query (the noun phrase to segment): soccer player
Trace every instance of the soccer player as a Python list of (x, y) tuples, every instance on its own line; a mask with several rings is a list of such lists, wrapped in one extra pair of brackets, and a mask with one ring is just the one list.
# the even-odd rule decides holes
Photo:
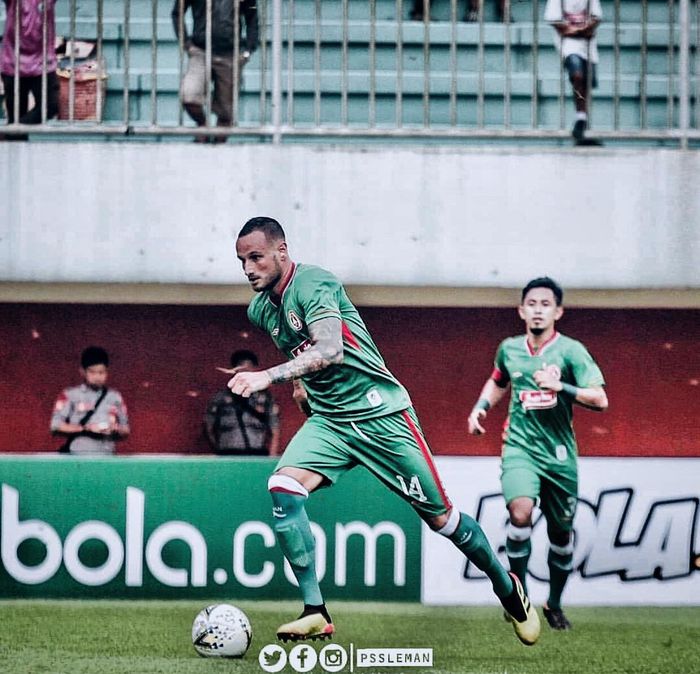
[(306, 498), (316, 489), (334, 484), (345, 472), (360, 464), (394, 492), (408, 501), (431, 528), (451, 540), (468, 559), (487, 574), (521, 641), (529, 645), (536, 642), (540, 631), (539, 618), (516, 576), (507, 572), (498, 561), (477, 521), (453, 508), (443, 488), (406, 389), (391, 375), (363, 322), (338, 279), (323, 268), (292, 262), (281, 225), (272, 218), (258, 217), (248, 221), (237, 236), (236, 251), (246, 277), (257, 294), (247, 312), (252, 323), (266, 331), (289, 362), (261, 371), (236, 372), (227, 384), (234, 394), (249, 396), (276, 383), (300, 380), (304, 383), (294, 389), (297, 403), (305, 393), (311, 414), (288, 445), (267, 485), (272, 496), (275, 531), (281, 548), (298, 581), (305, 607), (298, 618), (280, 626), (276, 636), (282, 640), (329, 638), (336, 631), (321, 594), (315, 570), (315, 544), (305, 507)]
[(532, 513), (537, 501), (546, 520), (549, 540), (548, 564), (550, 576), (549, 597), (542, 610), (547, 621), (554, 630), (567, 630), (572, 627), (561, 608), (562, 592), (573, 567), (573, 523), (577, 502), (577, 448), (572, 425), (572, 407), (574, 403), (596, 411), (604, 411), (608, 405), (602, 373), (584, 346), (579, 342), (557, 332), (555, 325), (563, 313), (563, 290), (552, 278), (542, 277), (530, 281), (522, 290), (519, 314), (525, 324), (526, 334), (505, 339), (498, 347), (493, 373), (486, 382), (468, 420), (470, 434), (480, 435), (486, 432), (482, 424), (489, 410), (503, 398), (510, 384), (511, 394), (508, 420), (504, 433), (501, 483), (509, 514), (506, 549), (511, 569), (526, 589), (526, 574), (531, 551)]

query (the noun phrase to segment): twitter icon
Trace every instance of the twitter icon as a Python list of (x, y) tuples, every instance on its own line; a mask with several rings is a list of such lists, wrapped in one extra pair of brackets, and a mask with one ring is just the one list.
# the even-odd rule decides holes
[(284, 668), (287, 663), (287, 655), (285, 650), (280, 646), (276, 644), (268, 644), (260, 650), (258, 659), (260, 667), (266, 672), (279, 672)]

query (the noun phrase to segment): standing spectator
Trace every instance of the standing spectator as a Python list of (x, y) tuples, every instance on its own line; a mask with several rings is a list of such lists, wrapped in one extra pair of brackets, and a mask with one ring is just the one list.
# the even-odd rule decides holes
[(130, 433), (126, 407), (120, 393), (107, 387), (109, 359), (107, 352), (101, 347), (90, 346), (82, 352), (80, 372), (84, 382), (80, 385), (63, 390), (55, 404), (50, 427), (53, 434), (67, 437), (66, 443), (58, 451), (79, 455), (109, 455), (115, 453), (115, 441), (125, 439)]
[[(5, 30), (0, 49), (0, 70), (5, 96), (6, 111), (8, 123), (15, 123), (15, 78), (19, 76), (19, 114), (17, 122), (23, 124), (40, 124), (42, 120), (42, 72), (46, 71), (46, 120), (56, 116), (58, 112), (58, 96), (59, 86), (56, 73), (57, 61), (55, 51), (55, 0), (4, 0), (6, 8)], [(19, 60), (15, 59), (15, 40), (18, 26), (19, 38)], [(30, 93), (34, 102), (33, 108), (29, 109)], [(26, 139), (26, 136), (13, 136), (17, 139)], [(46, 22), (46, 30), (44, 36), (44, 22)], [(19, 14), (19, 23), (15, 22)]]
[[(268, 391), (257, 392), (249, 398), (235, 395), (227, 388), (218, 392), (209, 403), (205, 418), (205, 429), (208, 440), (216, 453), (224, 455), (279, 455), (279, 415), (278, 406)], [(252, 351), (240, 350), (233, 353), (230, 360), (231, 366), (239, 371), (255, 371), (258, 366), (258, 358)]]
[(547, 0), (544, 17), (555, 29), (558, 48), (573, 89), (576, 117), (572, 135), (577, 145), (601, 145), (599, 141), (586, 137), (585, 133), (588, 128), (588, 85), (589, 79), (588, 64), (591, 64), (590, 82), (592, 88), (597, 88), (597, 74), (598, 52), (595, 32), (602, 19), (600, 0)]
[[(239, 57), (236, 67), (240, 88), (242, 69), (258, 46), (258, 18), (256, 0), (211, 0), (211, 80), (214, 86), (212, 110), (217, 115), (217, 126), (222, 127), (232, 126), (233, 120), (234, 61), (235, 49), (234, 40), (236, 3), (238, 4), (240, 45)], [(181, 91), (184, 108), (198, 126), (206, 126), (205, 101), (210, 94), (206, 89), (206, 64), (207, 2), (203, 0), (175, 0), (172, 12), (173, 25), (178, 39), (182, 28), (184, 45), (188, 54), (188, 66), (181, 85)], [(192, 35), (188, 35), (183, 16), (189, 7), (192, 11), (193, 25)], [(205, 136), (197, 136), (196, 142), (208, 142)], [(225, 142), (226, 137), (216, 136), (214, 142)]]

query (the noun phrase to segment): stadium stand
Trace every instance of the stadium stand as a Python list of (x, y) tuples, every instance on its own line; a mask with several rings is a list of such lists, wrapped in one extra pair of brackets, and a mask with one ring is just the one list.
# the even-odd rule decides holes
[[(545, 2), (513, 2), (511, 25), (498, 23), (488, 2), (483, 25), (450, 21), (451, 0), (434, 0), (430, 24), (407, 20), (411, 3), (401, 2), (402, 20), (398, 21), (395, 0), (298, 0), (282, 3), (282, 123), (293, 127), (344, 126), (392, 128), (398, 125), (498, 129), (567, 129), (572, 115), (568, 86), (561, 71), (551, 27), (542, 20)], [(598, 32), (600, 52), (599, 87), (593, 95), (595, 128), (613, 130), (665, 129), (678, 125), (678, 36), (677, 3), (655, 0), (646, 1), (603, 1), (605, 20)], [(151, 0), (129, 1), (128, 47), (129, 124), (177, 125), (182, 120), (178, 98), (180, 71), (179, 50), (170, 19), (171, 0), (157, 0), (155, 30)], [(240, 126), (253, 128), (271, 122), (271, 0), (260, 1), (261, 45), (245, 71), (239, 107)], [(127, 42), (123, 1), (104, 3), (103, 50), (109, 74), (104, 121), (115, 124), (124, 120), (125, 49)], [(98, 34), (95, 2), (76, 2), (75, 37), (94, 41)], [(70, 1), (60, 0), (57, 7), (57, 34), (71, 35)], [(697, 41), (697, 5), (691, 2), (691, 50)], [(691, 94), (698, 87), (696, 58), (691, 55)], [(697, 126), (696, 95), (691, 96), (691, 126)], [(157, 45), (155, 79), (152, 70), (152, 44)], [(483, 79), (479, 74), (479, 62), (483, 62)], [(459, 4), (455, 16), (464, 14)], [(532, 22), (536, 10), (540, 20)]]

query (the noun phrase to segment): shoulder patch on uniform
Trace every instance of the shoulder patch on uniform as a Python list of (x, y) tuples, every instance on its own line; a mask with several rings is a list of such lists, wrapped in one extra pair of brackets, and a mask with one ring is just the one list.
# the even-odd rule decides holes
[(299, 331), (303, 328), (303, 323), (300, 317), (292, 310), (290, 310), (287, 315), (289, 323), (294, 330)]

